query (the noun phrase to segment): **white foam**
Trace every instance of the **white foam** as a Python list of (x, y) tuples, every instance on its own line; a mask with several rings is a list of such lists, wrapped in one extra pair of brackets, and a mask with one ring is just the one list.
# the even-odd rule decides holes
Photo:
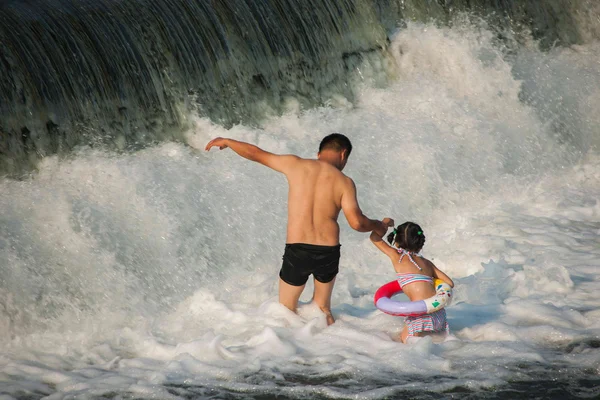
[[(600, 243), (600, 158), (592, 150), (580, 159), (572, 154), (583, 147), (556, 139), (545, 113), (521, 101), (521, 87), (571, 77), (581, 68), (595, 75), (590, 49), (556, 51), (546, 54), (524, 49), (517, 62), (521, 80), (513, 78), (513, 65), (494, 44), (492, 33), (470, 26), (448, 29), (411, 24), (395, 37), (390, 50), (398, 64), (398, 81), (383, 89), (364, 86), (354, 109), (342, 106), (300, 112), (290, 99), (290, 114), (267, 121), (262, 128), (238, 126), (228, 130), (194, 116), (195, 126), (186, 136), (189, 147), (171, 142), (134, 153), (115, 155), (84, 148), (70, 160), (46, 159), (37, 175), (26, 181), (0, 181), (0, 271), (0, 334), (7, 339), (0, 344), (0, 396), (15, 397), (23, 391), (52, 399), (89, 398), (117, 393), (138, 397), (188, 398), (203, 388), (254, 394), (276, 393), (292, 397), (381, 398), (406, 390), (448, 390), (460, 385), (474, 390), (502, 384), (517, 377), (511, 368), (522, 363), (545, 366), (558, 362), (597, 368), (598, 356), (586, 343), (600, 335), (599, 291)], [(314, 156), (321, 136), (334, 130), (349, 134), (355, 146), (347, 171), (357, 183), (361, 207), (370, 216), (419, 221), (428, 237), (424, 253), (456, 280), (454, 304), (447, 310), (454, 339), (438, 343), (428, 337), (406, 346), (394, 340), (404, 327), (403, 319), (379, 313), (371, 301), (376, 288), (394, 278), (393, 268), (364, 235), (350, 231), (342, 217), (342, 261), (332, 300), (335, 325), (327, 326), (323, 314), (310, 302), (313, 285), (308, 283), (297, 315), (277, 303), (277, 278), (285, 236), (285, 178), (227, 152), (200, 152), (210, 137), (221, 135), (254, 142), (272, 151)], [(584, 102), (568, 103), (589, 119), (580, 121), (582, 141), (593, 143), (595, 94), (591, 89)], [(523, 59), (552, 60), (552, 71), (541, 75), (518, 64)]]

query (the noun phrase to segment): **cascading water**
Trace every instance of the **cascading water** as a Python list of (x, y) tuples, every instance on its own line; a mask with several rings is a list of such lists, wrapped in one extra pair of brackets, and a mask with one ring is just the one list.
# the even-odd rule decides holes
[[(567, 398), (599, 396), (599, 339), (600, 193), (598, 25), (593, 2), (325, 1), (307, 10), (306, 3), (272, 1), (169, 3), (139, 2), (49, 3), (5, 1), (0, 4), (0, 75), (3, 142), (4, 171), (10, 171), (35, 152), (37, 171), (26, 178), (0, 180), (0, 338), (0, 398), (280, 398), (517, 397)], [(371, 303), (374, 290), (394, 277), (392, 268), (363, 235), (350, 230), (342, 217), (342, 262), (332, 302), (336, 323), (328, 328), (322, 315), (310, 306), (310, 286), (297, 316), (277, 304), (277, 276), (285, 239), (286, 178), (228, 152), (201, 152), (210, 137), (227, 136), (249, 141), (273, 152), (313, 156), (323, 135), (340, 131), (352, 139), (355, 148), (345, 172), (356, 180), (361, 208), (371, 217), (419, 221), (428, 235), (424, 253), (456, 280), (455, 302), (448, 310), (451, 331), (461, 340), (435, 344), (428, 340), (406, 346), (390, 340), (404, 327), (401, 319), (379, 313)], [(112, 152), (109, 141), (136, 146), (136, 151)], [(486, 18), (458, 15), (467, 8)], [(172, 124), (170, 136), (156, 133)], [(31, 64), (15, 71), (16, 60)], [(261, 83), (256, 73), (274, 78)], [(399, 25), (387, 42), (385, 32)], [(47, 155), (65, 150), (66, 157)]]
[(5, 2), (0, 5), (0, 54), (1, 130), (6, 141), (0, 152), (4, 159), (4, 169), (32, 152), (42, 155), (68, 151), (76, 144), (107, 144), (120, 148), (143, 145), (158, 140), (180, 138), (189, 112), (199, 107), (202, 114), (224, 124), (253, 121), (270, 108), (277, 113), (288, 96), (300, 99), (307, 106), (322, 103), (333, 89), (348, 97), (352, 93), (344, 88), (348, 70), (355, 70), (361, 52), (382, 48), (385, 44), (385, 31), (377, 22), (370, 8), (356, 0), (323, 1), (309, 6), (306, 2), (292, 0), (186, 1), (133, 0), (124, 2), (107, 1)]
[[(164, 140), (182, 140), (181, 134), (189, 126), (189, 113), (202, 115), (228, 127), (237, 123), (256, 124), (265, 116), (282, 114), (293, 99), (306, 108), (330, 103), (332, 96), (341, 95), (353, 103), (353, 79), (360, 79), (359, 63), (366, 57), (385, 62), (386, 33), (408, 20), (451, 22), (459, 13), (467, 11), (482, 15), (494, 25), (500, 37), (515, 33), (539, 40), (542, 46), (579, 43), (599, 37), (596, 20), (598, 7), (593, 0), (504, 2), (484, 0), (474, 1), (327, 0), (310, 4), (295, 0), (188, 1), (184, 0), (156, 1), (152, 0), (108, 1), (68, 0), (47, 2), (5, 0), (0, 5), (0, 173), (18, 175), (46, 155), (69, 153), (76, 145), (100, 146), (117, 149), (136, 148)], [(380, 70), (378, 76), (385, 82), (385, 75)]]

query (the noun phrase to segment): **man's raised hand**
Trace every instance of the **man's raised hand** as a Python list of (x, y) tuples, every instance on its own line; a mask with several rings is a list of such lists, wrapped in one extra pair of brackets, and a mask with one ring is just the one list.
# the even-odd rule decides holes
[(225, 138), (218, 137), (213, 139), (206, 145), (205, 150), (208, 151), (213, 147), (219, 147), (220, 150), (226, 149), (228, 147), (226, 138)]

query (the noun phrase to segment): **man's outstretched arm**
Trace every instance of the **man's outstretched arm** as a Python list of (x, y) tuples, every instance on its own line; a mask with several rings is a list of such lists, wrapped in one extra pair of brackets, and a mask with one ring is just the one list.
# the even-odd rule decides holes
[(384, 224), (380, 221), (370, 219), (363, 214), (358, 204), (356, 193), (356, 188), (354, 183), (350, 178), (342, 196), (342, 209), (347, 220), (352, 229), (361, 232), (369, 232), (378, 229), (385, 229)]
[(299, 160), (299, 157), (292, 155), (279, 155), (265, 151), (254, 145), (248, 143), (226, 138), (221, 138), (219, 137), (212, 140), (206, 145), (205, 150), (207, 151), (214, 147), (218, 147), (221, 149), (230, 148), (239, 155), (249, 160), (257, 162), (277, 171), (285, 174), (289, 168), (291, 168), (295, 162)]

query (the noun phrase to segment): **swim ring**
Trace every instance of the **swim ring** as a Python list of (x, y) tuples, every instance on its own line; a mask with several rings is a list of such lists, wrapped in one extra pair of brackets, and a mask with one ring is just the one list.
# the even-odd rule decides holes
[(436, 290), (436, 294), (428, 299), (409, 302), (403, 302), (390, 299), (394, 295), (402, 292), (399, 284), (397, 280), (392, 281), (380, 287), (376, 292), (374, 298), (375, 306), (380, 310), (388, 314), (398, 316), (417, 316), (425, 314), (429, 314), (439, 310), (449, 305), (452, 295), (452, 287), (440, 279), (435, 279), (434, 286)]

